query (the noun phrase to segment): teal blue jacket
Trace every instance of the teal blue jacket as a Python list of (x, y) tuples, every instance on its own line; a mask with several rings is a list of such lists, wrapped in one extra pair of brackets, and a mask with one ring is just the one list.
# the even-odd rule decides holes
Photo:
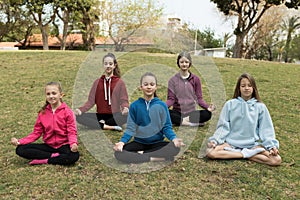
[(164, 102), (156, 97), (148, 102), (144, 99), (140, 98), (131, 104), (130, 107), (128, 116), (126, 129), (120, 141), (126, 143), (134, 136), (134, 141), (145, 144), (151, 144), (159, 142), (164, 141), (165, 137), (171, 141), (177, 137), (173, 130), (169, 112), (168, 108)]

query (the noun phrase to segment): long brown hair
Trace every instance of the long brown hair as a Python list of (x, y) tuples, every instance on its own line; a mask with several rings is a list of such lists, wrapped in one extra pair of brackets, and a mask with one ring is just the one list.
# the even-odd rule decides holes
[(104, 62), (104, 59), (108, 57), (112, 58), (114, 63), (115, 67), (113, 71), (113, 74), (118, 77), (120, 78), (121, 76), (121, 72), (119, 67), (118, 64), (117, 60), (114, 54), (112, 53), (107, 53), (103, 58), (102, 62)]
[[(58, 82), (49, 82), (45, 85), (45, 89), (46, 87), (51, 85), (52, 86), (57, 86), (58, 89), (61, 94), (62, 92), (62, 88), (60, 83)], [(45, 110), (47, 106), (49, 103), (47, 100), (46, 101), (45, 103), (39, 111), (38, 113), (43, 113), (44, 115), (45, 111)], [(62, 102), (63, 102), (61, 98), (60, 100)]]
[(233, 98), (237, 98), (237, 97), (241, 96), (240, 86), (241, 82), (242, 79), (244, 78), (248, 79), (253, 89), (252, 98), (254, 97), (255, 98), (260, 102), (261, 102), (261, 99), (258, 92), (258, 88), (257, 88), (255, 80), (251, 75), (247, 73), (243, 73), (238, 79), (236, 85), (234, 93)]

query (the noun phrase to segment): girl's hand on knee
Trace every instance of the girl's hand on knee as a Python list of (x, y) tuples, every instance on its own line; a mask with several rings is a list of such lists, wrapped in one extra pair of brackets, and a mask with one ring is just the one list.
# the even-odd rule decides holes
[(183, 139), (178, 138), (173, 139), (172, 141), (176, 147), (181, 147), (185, 146), (185, 145), (182, 140)]
[(72, 153), (73, 152), (77, 152), (78, 150), (78, 145), (77, 144), (73, 144), (71, 148)]
[(127, 115), (129, 111), (130, 110), (126, 107), (124, 107), (122, 111), (122, 115)]
[(80, 116), (82, 113), (80, 109), (77, 109), (74, 111), (75, 115)]
[(213, 141), (210, 141), (208, 144), (208, 148), (214, 148), (218, 145)]
[(20, 145), (19, 144), (19, 142), (17, 138), (11, 138), (11, 144), (15, 145), (16, 146)]
[(212, 112), (216, 110), (216, 106), (214, 104), (210, 104), (207, 110), (211, 112)]
[(114, 144), (116, 145), (112, 148), (116, 151), (118, 151), (122, 152), (124, 144), (123, 142), (119, 142)]

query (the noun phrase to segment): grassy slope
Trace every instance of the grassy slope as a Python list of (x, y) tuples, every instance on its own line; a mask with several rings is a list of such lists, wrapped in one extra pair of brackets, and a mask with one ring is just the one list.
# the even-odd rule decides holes
[[(70, 106), (72, 102), (72, 90), (77, 71), (88, 55), (88, 52), (42, 52), (20, 51), (18, 52), (0, 52), (0, 82), (0, 107), (1, 113), (0, 118), (1, 138), (0, 142), (1, 154), (0, 160), (1, 164), (0, 195), (2, 199), (65, 199), (69, 198), (82, 199), (239, 199), (300, 199), (299, 188), (299, 134), (298, 129), (300, 106), (299, 76), (300, 72), (300, 66), (298, 65), (231, 59), (213, 59), (220, 72), (226, 88), (227, 99), (231, 97), (237, 77), (243, 72), (249, 72), (256, 78), (261, 97), (269, 108), (281, 147), (280, 151), (283, 158), (283, 165), (275, 168), (243, 160), (227, 161), (213, 161), (197, 158), (203, 137), (207, 130), (207, 126), (198, 130), (197, 135), (189, 149), (177, 160), (172, 164), (160, 170), (149, 173), (124, 173), (106, 166), (93, 157), (80, 142), (81, 159), (75, 166), (68, 167), (44, 165), (40, 166), (29, 166), (28, 161), (15, 156), (14, 148), (9, 142), (11, 137), (23, 137), (31, 131), (36, 117), (37, 111), (44, 103), (43, 90), (44, 84), (49, 81), (61, 81), (66, 95), (64, 99)], [(151, 61), (171, 66), (176, 70), (174, 55), (156, 55), (133, 54), (122, 56), (119, 61), (123, 74), (134, 66), (147, 61)], [(114, 143), (121, 136), (114, 133), (106, 133)], [(209, 96), (204, 82), (204, 97)], [(160, 96), (164, 99), (164, 91), (160, 90)]]

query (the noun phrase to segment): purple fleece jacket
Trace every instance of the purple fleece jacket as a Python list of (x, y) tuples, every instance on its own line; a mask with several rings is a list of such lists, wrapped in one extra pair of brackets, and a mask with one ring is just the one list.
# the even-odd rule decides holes
[(184, 79), (179, 75), (181, 74), (177, 73), (168, 81), (168, 94), (166, 103), (168, 107), (169, 107), (173, 106), (173, 110), (175, 110), (185, 114), (193, 111), (196, 110), (196, 106), (197, 104), (203, 108), (206, 109), (210, 106), (203, 100), (202, 96), (202, 91), (201, 82), (198, 76), (191, 74), (189, 78), (188, 79)]

